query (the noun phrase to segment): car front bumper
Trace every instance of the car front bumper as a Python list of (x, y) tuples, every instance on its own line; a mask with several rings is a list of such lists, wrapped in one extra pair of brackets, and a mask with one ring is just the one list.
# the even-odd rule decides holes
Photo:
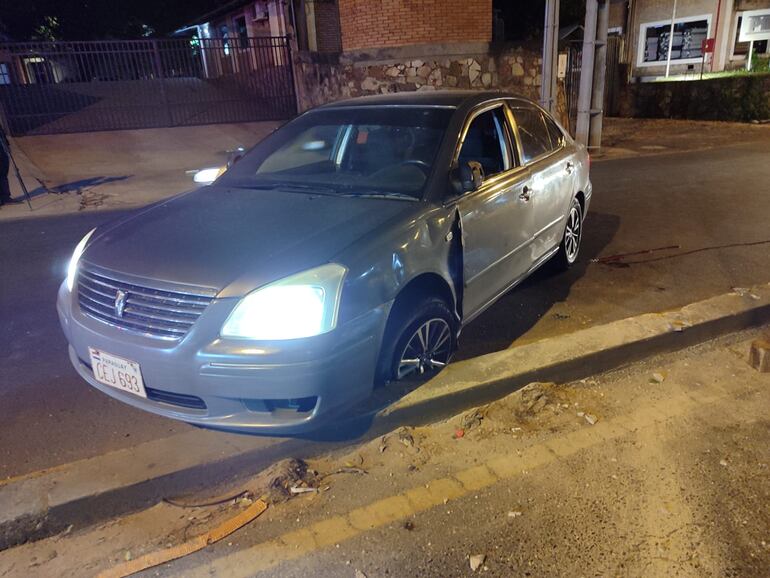
[[(178, 341), (170, 341), (139, 334), (103, 322), (81, 313), (76, 296), (62, 284), (58, 293), (57, 310), (68, 343), (70, 360), (77, 371), (89, 384), (114, 398), (133, 406), (153, 413), (205, 427), (255, 433), (296, 434), (316, 428), (330, 415), (365, 398), (371, 393), (380, 345), (390, 305), (385, 304), (357, 318), (342, 324), (328, 334), (304, 339), (264, 342), (222, 339), (218, 332), (236, 302), (230, 299), (214, 300), (185, 337)], [(89, 346), (138, 363), (149, 397), (144, 398), (101, 384), (95, 380), (90, 364)]]

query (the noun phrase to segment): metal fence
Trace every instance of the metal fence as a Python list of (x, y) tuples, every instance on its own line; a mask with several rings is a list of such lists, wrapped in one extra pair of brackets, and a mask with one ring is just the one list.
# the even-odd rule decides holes
[[(623, 38), (619, 36), (610, 36), (607, 40), (607, 52), (604, 103), (604, 115), (609, 116), (617, 116), (619, 112), (621, 91), (623, 82)], [(570, 120), (570, 131), (574, 136), (576, 128), (577, 109), (582, 61), (582, 42), (572, 42), (567, 49), (567, 69), (565, 81), (566, 102)]]
[(577, 107), (579, 93), (580, 75), (582, 67), (582, 44), (575, 43), (571, 43), (568, 48), (567, 56), (568, 54), (567, 68), (565, 80), (566, 103), (569, 117), (569, 131), (574, 136), (576, 131)]
[(0, 43), (0, 99), (12, 135), (42, 134), (284, 119), (297, 113), (290, 48), (286, 37), (237, 38), (227, 39), (153, 39), (121, 41)]

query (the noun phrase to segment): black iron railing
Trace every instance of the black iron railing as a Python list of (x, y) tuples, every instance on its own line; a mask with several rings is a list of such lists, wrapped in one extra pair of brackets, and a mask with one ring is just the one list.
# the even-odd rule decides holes
[(121, 41), (0, 43), (0, 61), (7, 73), (0, 84), (0, 97), (11, 132), (15, 135), (158, 127), (290, 118), (296, 111), (290, 45), (284, 36), (228, 39), (149, 39)]

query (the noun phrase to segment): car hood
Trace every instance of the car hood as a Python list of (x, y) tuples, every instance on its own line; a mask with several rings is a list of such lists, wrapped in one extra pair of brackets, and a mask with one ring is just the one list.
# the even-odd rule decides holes
[(82, 262), (127, 275), (177, 285), (212, 288), (220, 292), (221, 297), (240, 296), (260, 286), (289, 275), (327, 262), (362, 236), (404, 213), (414, 211), (416, 203), (386, 199), (354, 198), (265, 190), (234, 189), (210, 186), (168, 200), (107, 227), (87, 246)]

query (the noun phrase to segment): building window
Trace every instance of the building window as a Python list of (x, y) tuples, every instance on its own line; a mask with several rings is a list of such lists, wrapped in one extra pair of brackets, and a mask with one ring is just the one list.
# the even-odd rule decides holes
[[(743, 18), (740, 14), (737, 19), (737, 24), (735, 32), (735, 40), (733, 48), (733, 56), (742, 57), (747, 57), (750, 46), (750, 41), (740, 42), (740, 35)], [(754, 53), (759, 53), (759, 54), (768, 52), (768, 40), (754, 41)]]
[[(702, 60), (702, 41), (709, 37), (710, 22), (711, 16), (700, 16), (688, 18), (675, 19), (673, 40), (671, 52), (671, 61), (681, 63), (691, 63)], [(641, 24), (640, 36), (639, 65), (652, 65), (667, 62), (669, 47), (669, 38), (671, 31), (671, 20)]]
[(7, 85), (11, 84), (10, 74), (8, 66), (6, 63), (0, 63), (0, 85)]
[(242, 49), (248, 48), (249, 44), (248, 32), (245, 15), (234, 19), (234, 23), (239, 40), (239, 44)]

